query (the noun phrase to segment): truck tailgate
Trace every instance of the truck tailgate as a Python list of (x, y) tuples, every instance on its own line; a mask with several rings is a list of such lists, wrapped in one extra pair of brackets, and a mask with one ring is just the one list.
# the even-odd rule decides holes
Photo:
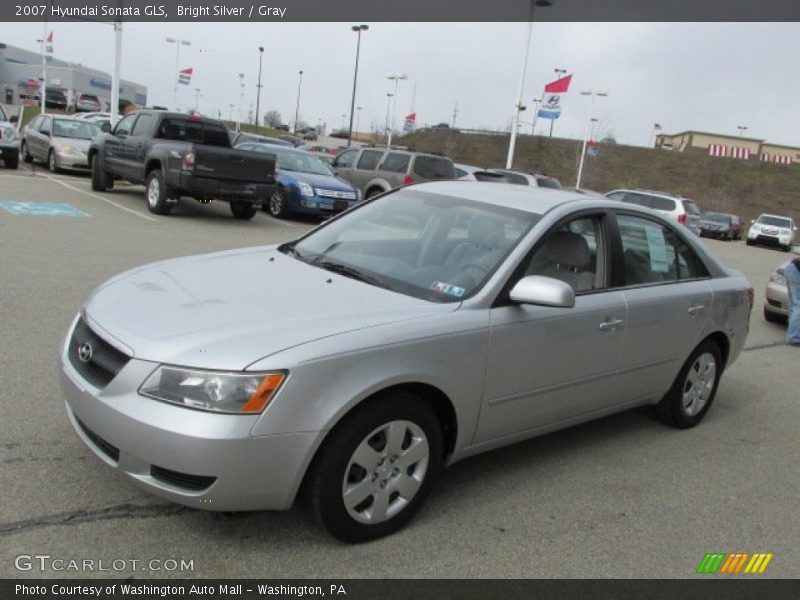
[(206, 145), (196, 145), (194, 149), (195, 156), (194, 171), (195, 176), (231, 181), (270, 184), (274, 183), (275, 167), (275, 155)]

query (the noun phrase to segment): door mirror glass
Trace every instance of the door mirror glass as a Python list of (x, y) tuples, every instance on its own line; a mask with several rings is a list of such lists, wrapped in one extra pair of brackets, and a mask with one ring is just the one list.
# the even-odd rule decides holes
[(510, 297), (512, 301), (523, 304), (529, 304), (567, 308), (575, 307), (575, 293), (572, 287), (565, 282), (550, 277), (531, 275), (522, 278), (514, 285), (510, 292)]

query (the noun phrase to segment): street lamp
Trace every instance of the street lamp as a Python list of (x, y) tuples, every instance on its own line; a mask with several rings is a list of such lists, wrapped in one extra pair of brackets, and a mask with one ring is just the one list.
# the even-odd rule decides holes
[(192, 41), (167, 37), (165, 42), (175, 44), (176, 50), (175, 69), (173, 75), (175, 79), (174, 90), (174, 105), (177, 110), (178, 107), (178, 97), (179, 73), (180, 64), (179, 66), (180, 45), (190, 46)]
[(341, 114), (342, 120), (341, 128), (344, 129), (345, 123), (347, 118), (347, 114), (345, 113)]
[(229, 105), (229, 121), (231, 122), (233, 121), (232, 116), (233, 109), (235, 105), (232, 103), (230, 104)]
[(300, 98), (301, 86), (302, 82), (303, 70), (299, 70), (299, 78), (297, 96), (296, 106), (296, 110), (294, 124), (294, 132), (297, 133), (297, 124), (299, 116), (299, 110)]
[(590, 132), (593, 134), (594, 124), (598, 120), (593, 117), (595, 97), (608, 97), (608, 92), (588, 90), (579, 92), (582, 95), (591, 97), (590, 109), (589, 113), (590, 119), (587, 125), (586, 131), (583, 142), (576, 183), (575, 187), (580, 188), (582, 173), (586, 151), (587, 143)]
[(394, 81), (394, 89), (391, 116), (391, 120), (388, 134), (387, 147), (391, 145), (392, 136), (396, 120), (396, 107), (397, 89), (399, 80), (407, 80), (408, 78), (407, 74), (402, 73), (400, 74), (394, 74), (387, 77), (387, 79)]
[(387, 93), (387, 107), (385, 123), (384, 133), (388, 135), (389, 123), (389, 119), (391, 100), (394, 94), (390, 93)]
[(363, 107), (359, 106), (357, 107), (356, 108), (356, 120), (355, 131), (358, 132), (359, 123), (360, 117), (360, 113)]
[(745, 131), (748, 129), (747, 126), (743, 126), (739, 125), (741, 126), (737, 126), (737, 128), (739, 131), (739, 137), (742, 137)]
[(259, 118), (260, 102), (260, 95), (262, 86), (261, 82), (262, 70), (262, 64), (264, 48), (263, 46), (259, 46), (259, 70), (257, 88), (257, 97), (255, 117), (255, 123), (256, 127), (260, 126)]
[[(538, 114), (539, 106), (543, 99), (533, 99), (534, 106), (534, 110), (533, 119), (531, 124), (532, 128), (531, 131), (531, 135), (535, 135), (535, 127), (538, 121)], [(551, 122), (551, 134), (552, 132), (552, 120)]]
[[(561, 79), (562, 76), (566, 74), (567, 71), (565, 69), (555, 68), (554, 71), (556, 74), (557, 79)], [(549, 137), (552, 137), (555, 119), (550, 119), (550, 122)]]
[(529, 0), (529, 13), (527, 37), (520, 78), (516, 104), (513, 115), (511, 134), (506, 164), (507, 170), (512, 167), (513, 160), (520, 113), (524, 108), (522, 104), (525, 79), (532, 34), (532, 27), (534, 19), (534, 7), (548, 7), (553, 5), (554, 0)]
[(244, 78), (244, 73), (239, 73), (240, 85), (240, 90), (239, 103), (237, 111), (237, 131), (241, 130), (241, 125), (243, 105), (244, 91), (245, 87)]
[(195, 112), (199, 112), (199, 98), (204, 95), (202, 95), (201, 92), (201, 88), (195, 88), (195, 103), (194, 110)]
[(355, 64), (353, 88), (351, 103), (349, 129), (347, 146), (350, 147), (352, 139), (353, 117), (355, 102), (358, 71), (360, 48), (361, 32), (369, 29), (368, 25), (364, 24), (356, 25), (351, 26), (351, 30), (357, 33), (357, 48)]

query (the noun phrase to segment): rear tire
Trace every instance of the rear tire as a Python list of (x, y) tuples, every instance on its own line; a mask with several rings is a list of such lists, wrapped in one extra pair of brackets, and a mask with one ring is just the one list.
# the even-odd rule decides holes
[(172, 209), (172, 205), (168, 203), (167, 189), (163, 179), (162, 173), (159, 169), (155, 169), (148, 174), (146, 182), (146, 197), (148, 209), (154, 214), (163, 215), (168, 215)]
[(113, 177), (102, 170), (99, 158), (96, 153), (91, 160), (91, 187), (93, 191), (104, 191), (113, 188)]
[(671, 388), (656, 406), (656, 411), (661, 421), (678, 429), (684, 429), (696, 426), (703, 418), (708, 411), (714, 399), (723, 367), (721, 352), (717, 343), (711, 340), (706, 340), (695, 349), (682, 367)]
[(408, 523), (422, 504), (442, 469), (443, 443), (441, 426), (432, 408), (415, 394), (400, 390), (369, 401), (345, 417), (329, 435), (318, 452), (306, 478), (311, 508), (316, 520), (338, 539), (352, 543), (369, 541), (395, 532)]
[(235, 218), (243, 220), (249, 220), (253, 218), (257, 211), (257, 205), (251, 202), (234, 200), (230, 202), (230, 210)]
[(371, 198), (379, 194), (383, 193), (384, 190), (381, 189), (376, 187), (372, 187), (374, 188), (369, 189), (366, 194), (365, 197), (367, 199)]

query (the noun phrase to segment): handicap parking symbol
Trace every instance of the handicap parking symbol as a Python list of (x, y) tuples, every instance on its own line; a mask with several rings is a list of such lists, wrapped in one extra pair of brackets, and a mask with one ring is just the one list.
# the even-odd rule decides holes
[(65, 203), (31, 202), (0, 200), (0, 208), (14, 215), (49, 216), (86, 217), (90, 217), (91, 215), (74, 207), (69, 204)]

